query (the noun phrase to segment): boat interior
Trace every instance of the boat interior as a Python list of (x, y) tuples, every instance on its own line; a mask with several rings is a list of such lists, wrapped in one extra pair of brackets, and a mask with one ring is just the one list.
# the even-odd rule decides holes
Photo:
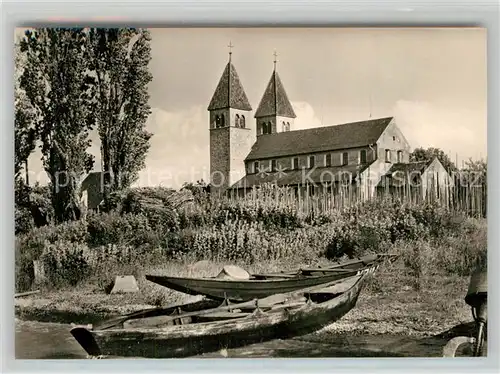
[(136, 329), (159, 328), (168, 326), (235, 320), (257, 314), (278, 312), (285, 310), (290, 311), (298, 309), (308, 304), (318, 304), (332, 300), (350, 289), (360, 277), (356, 276), (346, 280), (333, 282), (327, 285), (317, 286), (287, 294), (276, 294), (265, 298), (239, 303), (233, 303), (227, 300), (222, 302), (209, 299), (205, 299), (198, 302), (164, 308), (158, 308), (137, 312), (127, 316), (118, 317), (93, 326), (93, 330), (100, 330), (121, 328), (126, 329)]

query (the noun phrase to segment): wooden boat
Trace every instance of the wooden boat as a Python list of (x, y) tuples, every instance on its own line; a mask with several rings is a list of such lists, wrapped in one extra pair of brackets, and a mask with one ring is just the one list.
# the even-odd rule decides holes
[(367, 273), (346, 279), (290, 293), (273, 295), (269, 297), (236, 304), (226, 304), (213, 308), (207, 307), (207, 303), (216, 303), (216, 300), (206, 299), (201, 302), (188, 304), (181, 308), (175, 307), (140, 312), (118, 318), (111, 323), (102, 323), (103, 328), (84, 326), (77, 326), (70, 331), (73, 336), (91, 357), (106, 357), (110, 356), (129, 357), (162, 358), (186, 357), (219, 350), (223, 348), (234, 348), (278, 338), (286, 338), (311, 333), (338, 320), (354, 307), (361, 292)]
[(257, 298), (263, 298), (278, 293), (289, 292), (307, 287), (315, 286), (350, 277), (375, 268), (385, 259), (393, 255), (367, 255), (367, 256), (322, 268), (308, 268), (285, 272), (251, 275), (249, 279), (202, 278), (179, 277), (156, 275), (146, 275), (147, 280), (177, 291), (193, 295), (201, 295), (220, 300), (228, 299), (234, 301), (245, 301)]

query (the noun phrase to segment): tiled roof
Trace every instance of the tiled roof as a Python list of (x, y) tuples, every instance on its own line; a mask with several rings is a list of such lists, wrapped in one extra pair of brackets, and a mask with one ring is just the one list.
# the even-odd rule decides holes
[(317, 152), (321, 152), (367, 146), (375, 143), (392, 120), (392, 117), (383, 118), (332, 126), (319, 127), (310, 129), (292, 131), (259, 136), (246, 159), (251, 160), (279, 157)]
[(422, 161), (406, 163), (397, 163), (393, 164), (386, 174), (383, 176), (378, 184), (378, 187), (383, 187), (387, 186), (398, 187), (404, 186), (406, 183), (410, 182), (410, 177), (412, 182), (417, 182), (421, 179), (421, 175), (425, 170), (435, 159), (432, 159), (428, 161)]
[(296, 115), (286, 93), (286, 92), (277, 72), (274, 70), (254, 117), (256, 118), (268, 116), (281, 116), (291, 118), (296, 118)]
[(267, 183), (276, 184), (280, 186), (303, 184), (312, 180), (316, 184), (326, 183), (334, 181), (338, 181), (351, 175), (353, 182), (357, 175), (367, 169), (372, 164), (370, 164), (341, 166), (335, 167), (318, 167), (312, 170), (308, 169), (290, 170), (285, 170), (280, 172), (248, 174), (230, 187), (233, 189), (250, 188), (254, 186), (259, 186)]
[(207, 110), (212, 110), (230, 108), (251, 111), (252, 109), (235, 68), (231, 62), (228, 62), (225, 68)]
[(388, 177), (396, 172), (402, 172), (406, 173), (416, 171), (423, 172), (426, 167), (429, 163), (428, 161), (418, 161), (420, 162), (400, 163), (394, 163), (386, 174)]

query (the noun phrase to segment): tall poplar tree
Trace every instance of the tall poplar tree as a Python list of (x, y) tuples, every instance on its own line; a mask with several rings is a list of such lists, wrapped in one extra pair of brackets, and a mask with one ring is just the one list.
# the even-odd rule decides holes
[(88, 35), (82, 28), (40, 28), (27, 31), (20, 43), (22, 51), (26, 53), (26, 63), (21, 79), (21, 86), (35, 111), (35, 124), (37, 135), (42, 143), (41, 148), (43, 165), (50, 178), (52, 192), (51, 196), (56, 221), (60, 222), (79, 218), (81, 213), (80, 184), (82, 176), (92, 168), (93, 158), (87, 151), (90, 145), (89, 132), (94, 123), (92, 93), (89, 74)]
[(149, 141), (152, 134), (147, 131), (145, 127), (147, 119), (151, 111), (148, 103), (149, 97), (147, 86), (152, 79), (148, 66), (151, 59), (150, 34), (148, 30), (131, 28), (94, 28), (89, 31), (90, 45), (90, 68), (95, 74), (95, 83), (94, 88), (98, 99), (96, 112), (98, 129), (101, 143), (101, 154), (106, 193), (127, 188), (137, 179), (139, 171), (144, 167), (146, 156), (150, 146)]
[(34, 150), (36, 145), (35, 118), (35, 112), (25, 92), (21, 89), (20, 80), (22, 74), (26, 63), (26, 55), (21, 50), (19, 44), (15, 44), (14, 53), (15, 66), (14, 79), (14, 94), (15, 112), (14, 135), (15, 140), (14, 175), (16, 182), (24, 169), (26, 176), (26, 181), (28, 184), (28, 158)]

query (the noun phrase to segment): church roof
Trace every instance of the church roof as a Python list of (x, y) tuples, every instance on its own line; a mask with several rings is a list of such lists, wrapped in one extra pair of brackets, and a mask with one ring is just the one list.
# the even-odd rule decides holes
[(319, 127), (315, 128), (270, 134), (259, 136), (246, 159), (246, 161), (295, 155), (318, 152), (322, 152), (367, 146), (376, 142), (393, 119), (393, 117), (389, 117), (331, 126)]
[(291, 118), (296, 118), (296, 115), (286, 93), (283, 85), (276, 70), (274, 70), (268, 84), (254, 117), (257, 118), (267, 116), (281, 116)]
[(386, 174), (388, 176), (390, 176), (398, 172), (408, 173), (417, 172), (423, 172), (430, 164), (434, 159), (433, 159), (429, 161), (421, 161), (405, 163), (394, 163)]
[(403, 186), (407, 183), (419, 181), (421, 177), (426, 168), (430, 166), (435, 159), (434, 157), (433, 159), (426, 161), (421, 161), (405, 163), (397, 163), (393, 164), (386, 174), (382, 176), (382, 177), (376, 187), (399, 187)]
[[(230, 187), (232, 189), (244, 189), (265, 184), (271, 184), (281, 186), (287, 186), (303, 184), (305, 183), (303, 174), (303, 170), (284, 170), (280, 172), (271, 172), (251, 174), (246, 175)], [(329, 167), (319, 167), (307, 172), (307, 181), (312, 181), (320, 184), (340, 181), (348, 175), (352, 176), (352, 181), (355, 181), (359, 174), (366, 170), (373, 162), (360, 165), (335, 166)]]
[(251, 111), (252, 109), (236, 70), (230, 60), (225, 68), (207, 110), (212, 110), (230, 108)]

